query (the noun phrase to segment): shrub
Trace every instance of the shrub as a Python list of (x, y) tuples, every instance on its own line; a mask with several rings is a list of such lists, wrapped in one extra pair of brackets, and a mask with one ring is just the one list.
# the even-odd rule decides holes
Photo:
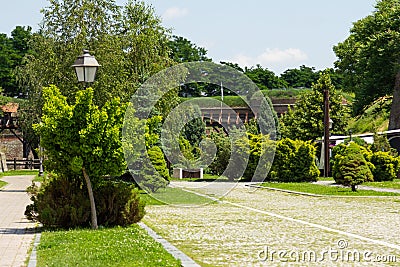
[(165, 188), (168, 184), (170, 178), (169, 173), (165, 159), (161, 149), (157, 145), (147, 150), (148, 156), (150, 160), (149, 163), (145, 157), (141, 158), (142, 162), (140, 165), (140, 160), (136, 161), (137, 166), (135, 166), (131, 169), (131, 173), (134, 178), (137, 185), (144, 190), (148, 192), (155, 192), (161, 188)]
[(363, 155), (361, 148), (355, 143), (351, 142), (345, 149), (335, 155), (333, 169), (332, 169), (334, 180), (335, 178), (336, 183), (341, 184), (347, 186), (351, 186), (352, 191), (356, 191), (356, 186), (364, 182), (369, 181), (373, 181), (373, 176), (368, 164), (366, 160)]
[(316, 149), (309, 141), (293, 140), (286, 138), (277, 142), (274, 161), (270, 175), (270, 179), (281, 182), (306, 182), (317, 181), (319, 175), (319, 171), (315, 163)]
[(399, 160), (398, 158), (391, 155), (390, 152), (389, 152), (378, 151), (373, 153), (370, 159), (370, 161), (375, 167), (372, 171), (374, 181), (380, 182), (383, 181), (393, 181), (397, 176), (397, 174), (399, 170)]
[[(358, 145), (362, 155), (367, 162), (367, 164), (373, 175), (373, 180), (378, 182), (381, 181), (392, 181), (396, 178), (400, 168), (400, 160), (397, 156), (397, 152), (395, 152), (389, 147), (391, 146), (386, 146), (386, 150), (381, 144), (375, 142), (370, 146), (371, 150), (366, 147), (365, 144), (361, 144), (354, 142)], [(340, 144), (335, 146), (333, 150), (332, 163), (332, 168), (335, 172), (335, 164), (339, 164), (338, 160), (334, 160), (336, 155), (339, 154), (343, 156), (347, 147), (345, 144)], [(376, 150), (381, 148), (383, 151)], [(374, 141), (378, 140), (374, 138)]]
[[(45, 182), (39, 190), (36, 186), (29, 187), (29, 190), (33, 204), (28, 205), (25, 214), (29, 218), (40, 222), (46, 227), (73, 228), (76, 227), (86, 227), (90, 225), (90, 205), (85, 186), (79, 179), (70, 179), (63, 177), (55, 177), (48, 182)], [(138, 190), (128, 183), (120, 182), (106, 181), (94, 188), (94, 193), (97, 205), (98, 219), (98, 224), (106, 226), (113, 226), (117, 225), (124, 226), (140, 221), (144, 215), (144, 202), (140, 199)]]
[(140, 198), (139, 190), (132, 185), (124, 182), (106, 181), (94, 191), (96, 202), (97, 211), (99, 225), (110, 226), (126, 226), (140, 221), (143, 217), (145, 213), (144, 208), (145, 204)]
[(52, 176), (49, 181), (43, 184), (39, 190), (36, 186), (33, 186), (27, 191), (31, 193), (31, 198), (33, 204), (28, 205), (25, 214), (27, 218), (39, 221), (46, 227), (56, 227), (67, 228), (88, 226), (90, 221), (90, 205), (85, 186), (81, 180), (77, 179), (68, 179), (64, 177), (60, 177)]
[(223, 132), (217, 133), (213, 132), (210, 136), (213, 142), (215, 143), (216, 147), (216, 155), (214, 161), (209, 165), (209, 169), (213, 175), (222, 175), (228, 165), (230, 157), (231, 157), (231, 142), (228, 136), (226, 136)]
[(170, 177), (169, 172), (167, 168), (167, 164), (162, 151), (160, 147), (156, 146), (155, 146), (147, 150), (148, 154), (151, 162), (154, 167), (161, 177), (168, 181), (170, 180)]
[(247, 166), (243, 175), (243, 179), (247, 181), (253, 180), (254, 181), (260, 182), (264, 179), (271, 167), (276, 143), (274, 141), (270, 140), (268, 135), (259, 134), (255, 134), (247, 133), (249, 147), (250, 151), (249, 160)]

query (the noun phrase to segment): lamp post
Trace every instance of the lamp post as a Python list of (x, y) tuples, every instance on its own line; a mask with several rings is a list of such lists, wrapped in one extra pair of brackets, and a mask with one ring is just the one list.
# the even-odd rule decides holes
[(98, 68), (98, 67), (102, 66), (100, 65), (99, 64), (94, 56), (90, 55), (88, 50), (83, 50), (83, 54), (79, 56), (77, 58), (72, 66), (75, 70), (77, 77), (78, 81), (81, 82), (87, 83), (94, 82), (96, 73)]
[[(83, 50), (83, 54), (77, 58), (72, 66), (75, 70), (78, 82), (83, 82), (85, 88), (87, 83), (94, 82), (97, 70), (100, 65), (94, 56), (90, 55), (88, 50)], [(90, 203), (91, 209), (91, 220), (93, 229), (98, 229), (97, 219), (97, 215), (94, 198), (93, 189), (89, 176), (83, 166), (82, 171), (87, 186)]]
[(39, 177), (42, 177), (44, 174), (43, 163), (43, 159), (42, 155), (43, 151), (41, 146), (40, 145), (40, 140), (39, 142), (39, 155), (40, 153), (39, 158)]
[(324, 177), (328, 177), (329, 175), (330, 166), (329, 162), (330, 158), (330, 134), (329, 132), (332, 127), (333, 122), (330, 118), (329, 113), (329, 90), (325, 88), (324, 93), (324, 144)]

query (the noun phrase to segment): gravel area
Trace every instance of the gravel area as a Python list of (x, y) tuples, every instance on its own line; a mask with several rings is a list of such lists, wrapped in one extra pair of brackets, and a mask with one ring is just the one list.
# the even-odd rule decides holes
[[(148, 206), (144, 221), (158, 233), (193, 259), (202, 266), (383, 266), (398, 265), (400, 261), (400, 198), (396, 197), (373, 198), (317, 197), (302, 196), (260, 189), (256, 190), (240, 184), (229, 192), (221, 202), (203, 206), (183, 207), (167, 205), (163, 206)], [(194, 188), (193, 183), (174, 182), (175, 186), (187, 187), (196, 192), (214, 195), (221, 195), (224, 186), (218, 183), (212, 191), (213, 185), (206, 187), (199, 186)], [(386, 262), (395, 260), (398, 262), (389, 264)], [(225, 188), (231, 188), (230, 184)]]

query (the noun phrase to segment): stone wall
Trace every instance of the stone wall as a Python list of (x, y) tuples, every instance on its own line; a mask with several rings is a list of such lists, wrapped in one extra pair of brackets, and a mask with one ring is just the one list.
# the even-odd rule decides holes
[(21, 159), (23, 158), (23, 145), (21, 141), (8, 130), (4, 130), (0, 135), (0, 152), (1, 150), (5, 154), (7, 159), (10, 160), (14, 158)]

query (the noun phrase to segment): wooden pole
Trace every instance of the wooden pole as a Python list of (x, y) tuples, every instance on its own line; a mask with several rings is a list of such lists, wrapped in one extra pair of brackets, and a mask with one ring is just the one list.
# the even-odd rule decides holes
[(324, 93), (324, 177), (328, 177), (329, 175), (330, 166), (329, 162), (330, 158), (329, 156), (330, 148), (329, 131), (330, 126), (329, 105), (329, 90), (325, 88)]

